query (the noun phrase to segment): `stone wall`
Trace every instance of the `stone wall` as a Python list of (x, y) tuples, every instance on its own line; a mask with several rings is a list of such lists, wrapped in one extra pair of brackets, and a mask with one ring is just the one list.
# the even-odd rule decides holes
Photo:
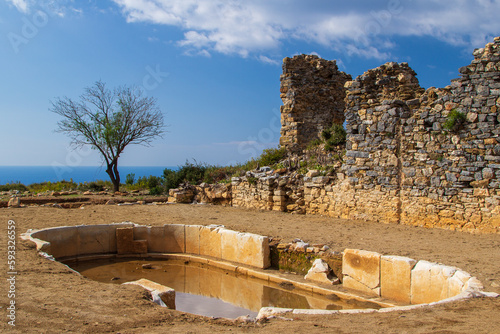
[[(282, 77), (282, 131), (281, 144), (294, 153), (307, 146), (330, 121), (341, 122), (340, 107), (344, 108), (347, 135), (346, 152), (343, 162), (327, 173), (311, 170), (305, 176), (292, 168), (275, 171), (264, 168), (233, 179), (227, 196), (233, 206), (305, 214), (318, 214), (339, 218), (356, 219), (475, 232), (500, 233), (500, 58), (500, 36), (494, 42), (474, 51), (474, 59), (470, 65), (460, 68), (461, 78), (453, 80), (448, 87), (423, 89), (419, 84), (414, 71), (405, 63), (388, 63), (366, 72), (352, 81), (346, 81), (348, 76), (338, 71), (335, 64), (312, 56), (299, 56), (284, 60), (284, 73)], [(465, 120), (457, 122), (450, 130), (443, 127), (453, 113), (457, 112), (465, 116)], [(345, 82), (343, 92), (338, 89), (341, 82)], [(328, 84), (334, 87), (327, 91)]]
[[(403, 164), (401, 199), (403, 208), (401, 218), (402, 223), (413, 224), (425, 217), (425, 225), (472, 230), (499, 231), (500, 227), (500, 119), (498, 111), (500, 104), (500, 38), (496, 38), (494, 43), (487, 44), (485, 48), (474, 51), (474, 59), (471, 64), (460, 69), (461, 78), (454, 80), (451, 85), (443, 89), (428, 89), (421, 98), (411, 118), (406, 120), (403, 128), (402, 149), (401, 159)], [(442, 132), (442, 125), (452, 110), (457, 110), (466, 115), (466, 121), (454, 131)]]
[[(366, 72), (352, 81), (346, 82), (345, 115), (347, 136), (346, 153), (342, 167), (328, 176), (314, 175), (264, 175), (254, 184), (246, 183), (244, 178), (233, 180), (233, 205), (263, 209), (328, 215), (333, 217), (356, 218), (423, 226), (472, 231), (500, 232), (500, 133), (498, 109), (500, 105), (500, 37), (493, 42), (474, 52), (474, 59), (471, 64), (460, 69), (461, 77), (442, 89), (430, 88), (426, 90), (420, 87), (415, 73), (407, 64), (388, 63)], [(467, 119), (461, 125), (449, 130), (442, 128), (452, 110), (463, 113)], [(312, 130), (308, 136), (297, 137), (295, 143), (301, 148), (318, 135)], [(287, 105), (295, 105), (291, 94), (282, 110), (282, 121), (285, 125), (289, 119)], [(315, 72), (310, 70), (306, 76), (304, 93), (315, 92), (310, 83)], [(284, 125), (283, 137), (289, 138)], [(285, 59), (285, 65), (292, 60)]]
[(346, 84), (347, 93), (346, 102), (346, 129), (347, 135), (346, 154), (342, 171), (354, 193), (356, 204), (357, 215), (376, 216), (388, 222), (398, 222), (400, 218), (400, 203), (399, 199), (401, 182), (400, 175), (402, 164), (400, 159), (401, 149), (402, 125), (405, 119), (411, 117), (411, 111), (414, 103), (424, 91), (420, 86), (416, 78), (416, 74), (407, 64), (388, 63), (367, 72)]
[(283, 103), (281, 107), (281, 132), (280, 145), (287, 148), (290, 152), (301, 153), (312, 139), (318, 138), (322, 130), (328, 128), (334, 123), (342, 124), (344, 120), (344, 100), (345, 94), (344, 85), (346, 81), (351, 80), (351, 76), (339, 71), (335, 61), (329, 61), (314, 55), (300, 55), (292, 58), (285, 58), (283, 62), (283, 73), (280, 78), (281, 82), (280, 92)]

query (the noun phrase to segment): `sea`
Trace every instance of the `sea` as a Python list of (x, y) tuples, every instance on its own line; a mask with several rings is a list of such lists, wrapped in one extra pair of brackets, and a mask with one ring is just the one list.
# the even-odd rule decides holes
[[(16, 183), (21, 183), (25, 185), (29, 185), (34, 183), (66, 181), (72, 181), (76, 183), (90, 182), (100, 180), (109, 180), (109, 177), (105, 171), (106, 166), (71, 166), (56, 165), (52, 166), (0, 166), (0, 185)], [(135, 181), (140, 177), (157, 176), (162, 176), (163, 172), (166, 168), (174, 170), (178, 170), (178, 166), (119, 166), (118, 168), (122, 182), (125, 182), (126, 175), (131, 174), (135, 174)]]

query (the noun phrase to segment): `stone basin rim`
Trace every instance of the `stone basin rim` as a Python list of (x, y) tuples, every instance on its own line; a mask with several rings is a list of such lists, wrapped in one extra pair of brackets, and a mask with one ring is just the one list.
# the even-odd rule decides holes
[[(264, 259), (244, 259), (246, 263), (242, 263), (233, 258), (229, 259), (223, 257), (215, 258), (207, 254), (191, 254), (187, 253), (186, 233), (184, 237), (184, 247), (181, 252), (149, 252), (138, 254), (116, 254), (116, 249), (111, 245), (107, 252), (100, 252), (77, 254), (71, 254), (67, 256), (53, 256), (53, 250), (51, 246), (58, 244), (61, 240), (54, 239), (47, 241), (41, 238), (51, 239), (48, 235), (50, 231), (69, 232), (78, 232), (80, 228), (84, 234), (84, 239), (78, 239), (82, 245), (90, 240), (83, 240), (87, 237), (85, 229), (96, 229), (100, 232), (104, 230), (113, 232), (108, 235), (112, 241), (116, 239), (116, 229), (123, 228), (137, 228), (138, 230), (151, 229), (151, 226), (139, 225), (128, 222), (108, 224), (65, 226), (47, 228), (39, 230), (31, 229), (21, 235), (21, 239), (33, 242), (40, 255), (52, 260), (89, 260), (116, 257), (116, 258), (131, 257), (174, 259), (203, 263), (207, 265), (275, 283), (291, 283), (296, 288), (317, 294), (335, 294), (342, 298), (374, 302), (384, 307), (380, 310), (372, 309), (335, 310), (301, 309), (288, 309), (272, 307), (262, 307), (256, 319), (257, 321), (271, 316), (278, 316), (286, 314), (308, 314), (321, 315), (351, 313), (364, 313), (400, 311), (405, 311), (476, 297), (499, 297), (497, 293), (484, 292), (482, 284), (475, 278), (466, 273), (470, 278), (474, 279), (473, 283), (468, 285), (457, 295), (437, 301), (410, 305), (399, 306), (397, 302), (392, 302), (378, 298), (363, 298), (358, 295), (329, 289), (310, 283), (299, 282), (270, 273), (265, 273), (263, 269), (269, 267), (269, 251), (268, 238), (249, 233), (244, 233), (228, 230), (220, 225), (209, 225), (211, 226), (170, 224), (154, 227), (158, 229), (167, 227), (187, 231), (187, 228), (198, 230), (199, 236), (203, 233), (208, 234), (210, 238), (217, 234), (228, 235), (231, 239), (236, 237), (248, 241), (258, 240), (259, 254)], [(99, 240), (95, 239), (99, 245), (102, 250), (103, 246)], [(95, 244), (90, 244), (90, 249), (95, 250)], [(444, 266), (444, 267), (459, 270), (458, 268)], [(235, 256), (226, 252), (230, 256)], [(101, 236), (92, 236), (97, 238)]]

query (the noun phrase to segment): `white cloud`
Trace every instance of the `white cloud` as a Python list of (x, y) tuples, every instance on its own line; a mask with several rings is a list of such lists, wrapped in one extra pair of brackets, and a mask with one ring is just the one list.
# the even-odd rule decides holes
[(258, 58), (261, 62), (272, 65), (281, 65), (281, 62), (270, 58), (266, 56), (262, 55), (261, 54)]
[(19, 11), (25, 14), (32, 12), (41, 11), (52, 16), (58, 16), (62, 18), (66, 17), (66, 13), (71, 13), (79, 16), (83, 15), (83, 11), (81, 8), (77, 8), (73, 6), (74, 0), (43, 0), (45, 1), (37, 0), (5, 0), (5, 1), (14, 5), (17, 9)]
[(27, 13), (29, 9), (29, 5), (27, 1), (25, 0), (5, 0), (8, 2), (12, 4), (20, 11), (24, 13)]
[[(114, 0), (120, 7), (129, 22), (143, 21), (160, 24), (175, 26), (185, 31), (184, 38), (178, 44), (183, 47), (230, 54), (237, 54), (246, 58), (250, 53), (275, 52), (285, 40), (293, 39), (327, 46), (337, 51), (368, 58), (382, 59), (390, 57), (390, 51), (394, 46), (390, 39), (395, 36), (430, 36), (454, 45), (475, 46), (482, 44), (500, 31), (500, 21), (497, 16), (500, 11), (499, 0), (460, 0), (450, 1), (422, 0), (417, 2), (410, 0), (390, 0), (382, 2), (367, 0), (352, 2), (322, 2), (312, 5), (300, 0), (256, 0), (252, 1), (234, 0)], [(271, 58), (259, 56), (260, 61), (268, 62)]]
[(340, 70), (344, 70), (346, 69), (346, 65), (345, 65), (343, 60), (340, 58), (338, 59), (336, 59), (336, 63), (338, 67)]
[(198, 53), (198, 55), (206, 57), (209, 57), (207, 58), (211, 57), (211, 55), (207, 50), (200, 50)]
[[(383, 1), (361, 0), (348, 2), (336, 0), (308, 2), (299, 0), (113, 0), (119, 7), (128, 22), (145, 22), (176, 27), (184, 33), (184, 37), (176, 42), (181, 47), (186, 49), (186, 54), (208, 55), (213, 53), (232, 54), (244, 57), (252, 55), (264, 61), (259, 55), (279, 54), (281, 45), (288, 41), (322, 45), (338, 52), (368, 58), (383, 59), (390, 58), (394, 45), (391, 39), (400, 36), (429, 36), (451, 44), (469, 48), (482, 46), (500, 32), (500, 22), (497, 17), (500, 12), (500, 0), (452, 0), (448, 1), (428, 0), (387, 0)], [(69, 8), (74, 2), (70, 0), (5, 0), (15, 6), (19, 11), (26, 12), (37, 3), (42, 8), (46, 2), (58, 8)]]

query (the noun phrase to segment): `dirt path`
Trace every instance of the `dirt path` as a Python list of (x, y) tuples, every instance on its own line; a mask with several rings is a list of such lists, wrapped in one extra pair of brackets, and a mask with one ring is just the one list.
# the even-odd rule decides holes
[(458, 267), (479, 278), (485, 286), (485, 290), (500, 293), (500, 235), (475, 235), (457, 232), (333, 219), (325, 217), (292, 215), (278, 212), (263, 212), (215, 206), (189, 205), (149, 205), (119, 206), (89, 205), (82, 209), (62, 209), (43, 207), (31, 207), (16, 209), (0, 208), (1, 231), (0, 236), (1, 269), (3, 285), (0, 301), (3, 316), (0, 325), (0, 332), (45, 333), (73, 332), (92, 333), (201, 333), (227, 332), (262, 333), (266, 332), (351, 333), (500, 333), (500, 299), (482, 298), (453, 303), (407, 312), (394, 312), (383, 314), (336, 315), (319, 317), (297, 316), (291, 321), (274, 319), (264, 324), (240, 324), (225, 320), (215, 320), (163, 309), (150, 302), (141, 288), (130, 286), (125, 287), (94, 282), (75, 274), (59, 263), (49, 261), (37, 255), (31, 245), (18, 241), (16, 252), (16, 327), (8, 326), (6, 315), (9, 300), (6, 283), (8, 220), (15, 220), (17, 236), (29, 229), (67, 225), (96, 224), (129, 221), (140, 224), (158, 225), (171, 223), (208, 225), (221, 224), (231, 229), (282, 238), (286, 242), (298, 237), (308, 242), (325, 243), (339, 251), (349, 247), (375, 251), (389, 255), (398, 255), (438, 262)]

